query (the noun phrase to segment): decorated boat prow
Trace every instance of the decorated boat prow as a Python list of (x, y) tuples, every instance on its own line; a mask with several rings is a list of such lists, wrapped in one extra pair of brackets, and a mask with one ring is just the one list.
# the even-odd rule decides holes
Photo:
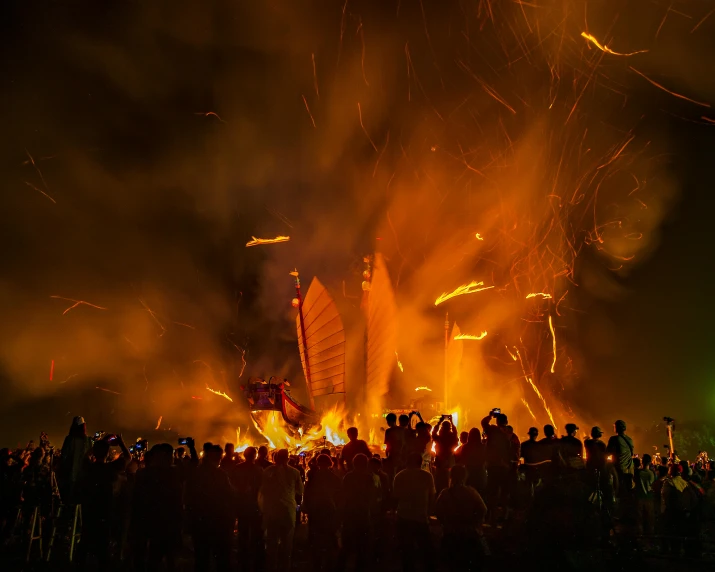
[(247, 385), (241, 387), (252, 412), (263, 411), (279, 411), (282, 415), (285, 422), (296, 427), (317, 424), (321, 420), (316, 412), (304, 406), (290, 395), (290, 381), (273, 376), (267, 381), (261, 378), (251, 377)]

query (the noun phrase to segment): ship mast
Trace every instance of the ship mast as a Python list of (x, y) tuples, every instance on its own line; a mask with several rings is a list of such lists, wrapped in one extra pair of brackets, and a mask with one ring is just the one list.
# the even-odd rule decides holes
[(296, 293), (296, 297), (292, 304), (297, 307), (298, 311), (301, 336), (302, 351), (303, 355), (305, 370), (306, 381), (311, 409), (315, 410), (315, 404), (312, 392), (310, 368), (303, 310), (303, 299), (301, 293), (300, 279), (297, 269), (289, 273), (294, 279), (294, 284)]
[(444, 404), (443, 406), (446, 412), (449, 403), (448, 398), (448, 389), (449, 383), (448, 374), (449, 376), (448, 368), (449, 331), (449, 323), (448, 312), (445, 313), (444, 334), (444, 390), (443, 394)]

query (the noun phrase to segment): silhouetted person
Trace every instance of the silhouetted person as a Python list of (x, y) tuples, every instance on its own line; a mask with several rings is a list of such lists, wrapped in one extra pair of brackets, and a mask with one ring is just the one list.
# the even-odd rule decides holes
[(421, 469), (423, 459), (418, 455), (413, 453), (407, 457), (407, 467), (395, 476), (393, 488), (393, 495), (397, 503), (397, 533), (404, 571), (414, 571), (416, 558), (420, 556), (424, 558), (426, 570), (431, 571), (435, 569), (434, 562), (434, 555), (429, 528), (429, 517), (435, 496), (435, 488), (433, 479), (430, 473)]
[(7, 536), (11, 533), (21, 499), (22, 493), (21, 478), (21, 474), (23, 466), (14, 456), (9, 449), (5, 448), (0, 451), (0, 542), (5, 540)]
[(303, 484), (298, 471), (288, 465), (289, 455), (287, 449), (282, 449), (274, 454), (275, 465), (270, 466), (264, 470), (262, 484), (259, 495), (259, 506), (261, 507), (266, 535), (266, 545), (268, 568), (270, 572), (290, 570), (292, 551), (297, 509), (297, 505), (301, 503), (303, 492)]
[(441, 419), (432, 431), (432, 438), (435, 444), (435, 475), (434, 477), (437, 494), (449, 485), (449, 471), (455, 463), (454, 449), (458, 443), (458, 435), (457, 430), (448, 419)]
[(340, 478), (332, 470), (332, 461), (329, 455), (321, 454), (317, 459), (315, 468), (309, 471), (302, 507), (302, 511), (308, 515), (309, 539), (314, 570), (332, 570), (334, 565), (337, 547), (337, 536), (340, 520), (338, 510), (340, 499), (342, 483)]
[(607, 447), (607, 451), (612, 457), (612, 462), (618, 474), (619, 484), (620, 485), (619, 498), (631, 497), (633, 486), (633, 478), (634, 472), (633, 459), (634, 445), (632, 439), (626, 433), (626, 423), (621, 420), (617, 420), (614, 425), (616, 434), (609, 439)]
[(224, 450), (224, 455), (221, 461), (220, 466), (223, 470), (230, 471), (234, 467), (240, 463), (238, 456), (235, 452), (235, 445), (231, 443), (226, 443)]
[(583, 444), (576, 436), (578, 428), (575, 424), (570, 423), (565, 426), (567, 435), (561, 438), (559, 445), (562, 459), (567, 469), (574, 470), (584, 468), (583, 455)]
[(600, 427), (594, 426), (591, 431), (591, 438), (586, 440), (584, 444), (586, 459), (586, 468), (590, 470), (596, 470), (603, 471), (606, 464), (607, 456), (607, 450), (606, 443), (602, 441), (603, 432)]
[[(87, 554), (94, 554), (98, 561), (99, 570), (106, 570), (109, 565), (111, 530), (113, 515), (113, 486), (120, 472), (124, 470), (131, 457), (129, 452), (121, 437), (107, 435), (95, 443), (91, 451), (92, 459), (86, 454), (81, 478), (78, 484), (81, 493), (79, 499), (82, 504), (82, 534), (77, 562), (80, 569), (84, 568)], [(111, 444), (116, 444), (121, 448), (122, 456), (111, 462), (107, 462)]]
[(231, 546), (236, 512), (236, 494), (225, 471), (219, 468), (223, 452), (219, 445), (211, 445), (206, 449), (201, 463), (188, 482), (186, 500), (194, 546), (196, 572), (210, 571), (212, 558), (215, 559), (217, 572), (229, 571)]
[(555, 476), (558, 472), (559, 464), (559, 440), (556, 436), (555, 429), (552, 425), (548, 424), (543, 427), (544, 437), (538, 442), (542, 448), (542, 455), (545, 462), (542, 467), (541, 474), (542, 478), (548, 480)]
[[(136, 474), (136, 482), (134, 487), (132, 517), (132, 534), (135, 538), (135, 570), (159, 570), (162, 560), (166, 560), (167, 569), (171, 571), (175, 569), (175, 558), (181, 546), (181, 540), (183, 513), (183, 487), (181, 471), (172, 465), (173, 459), (173, 447), (168, 444), (154, 445), (147, 457), (146, 468), (139, 470)], [(143, 559), (148, 547), (148, 563)]]
[(481, 556), (476, 548), (480, 543), (481, 527), (487, 512), (487, 508), (482, 498), (475, 489), (466, 485), (467, 469), (459, 465), (453, 467), (450, 472), (450, 486), (439, 494), (436, 505), (436, 515), (443, 527), (444, 534), (442, 542), (442, 557), (449, 570), (469, 571), (478, 569)]
[(375, 558), (379, 561), (384, 558), (386, 545), (385, 541), (386, 533), (386, 517), (387, 511), (392, 507), (392, 482), (388, 474), (382, 469), (383, 464), (378, 454), (369, 460), (369, 465), (370, 471), (380, 480), (380, 493), (381, 493), (379, 510), (375, 515), (373, 528), (374, 540)]
[(652, 488), (656, 478), (655, 474), (651, 469), (652, 457), (648, 454), (643, 454), (642, 465), (635, 473), (636, 495), (639, 522), (642, 533), (648, 535), (652, 534), (654, 529), (655, 515), (654, 493)]
[(363, 440), (358, 439), (358, 429), (355, 427), (351, 427), (347, 429), (347, 434), (349, 441), (343, 448), (341, 455), (341, 459), (346, 465), (348, 470), (352, 470), (352, 465), (354, 457), (359, 454), (362, 454), (369, 458), (371, 454), (367, 443)]
[(404, 432), (397, 424), (397, 416), (393, 413), (387, 413), (386, 420), (388, 427), (385, 432), (386, 455), (388, 459), (395, 457), (399, 459), (402, 453), (404, 445)]
[(355, 555), (356, 559), (355, 570), (361, 570), (365, 568), (371, 545), (373, 523), (379, 511), (380, 493), (380, 482), (379, 477), (369, 470), (367, 457), (361, 453), (354, 457), (352, 470), (345, 475), (342, 485), (343, 528), (342, 541), (342, 548), (339, 555), (338, 570), (343, 570), (350, 556)]
[(481, 433), (478, 428), (471, 428), (468, 434), (468, 441), (460, 448), (460, 463), (466, 467), (467, 471), (467, 485), (473, 487), (481, 494), (486, 491), (487, 475), (485, 466), (486, 460), (486, 447), (482, 442), (481, 437)]
[(256, 464), (262, 468), (265, 469), (273, 465), (273, 464), (268, 458), (268, 448), (265, 446), (260, 446), (258, 450), (257, 455)]
[[(508, 508), (508, 501), (511, 490), (511, 477), (513, 450), (511, 436), (508, 430), (508, 419), (505, 414), (492, 412), (481, 421), (486, 439), (488, 481), (487, 486), (487, 502), (491, 514), (490, 518), (494, 518), (500, 503), (506, 512)], [(492, 418), (496, 418), (496, 425), (489, 424)]]
[(404, 445), (402, 453), (402, 464), (399, 469), (404, 467), (405, 460), (408, 454), (414, 450), (415, 445), (416, 431), (412, 429), (409, 416), (405, 414), (401, 414), (398, 419), (398, 426), (403, 430)]
[(671, 555), (679, 557), (682, 546), (682, 537), (689, 536), (690, 525), (689, 521), (690, 515), (697, 511), (699, 500), (696, 492), (682, 476), (682, 467), (678, 464), (672, 464), (669, 469), (669, 476), (663, 483), (661, 495), (661, 509), (663, 517), (665, 533), (668, 537)]
[(410, 453), (418, 453), (422, 458), (422, 469), (428, 471), (430, 470), (431, 460), (432, 428), (427, 422), (419, 422), (416, 426), (416, 434), (413, 443), (413, 449)]
[(239, 569), (244, 571), (261, 570), (264, 563), (264, 553), (262, 520), (258, 503), (258, 496), (262, 481), (264, 469), (256, 463), (257, 452), (254, 447), (247, 447), (243, 454), (244, 462), (233, 467), (228, 474), (237, 495), (238, 538), (239, 544)]
[(67, 436), (64, 440), (61, 451), (61, 462), (58, 476), (63, 502), (67, 504), (73, 504), (77, 502), (77, 492), (76, 487), (83, 465), (85, 457), (92, 447), (91, 439), (87, 435), (86, 424), (84, 418), (80, 416), (74, 417)]
[(541, 477), (541, 470), (545, 461), (544, 450), (538, 440), (539, 431), (535, 426), (528, 429), (528, 440), (521, 444), (521, 456), (524, 460), (524, 467), (523, 469), (530, 495), (533, 497), (534, 489), (538, 484)]

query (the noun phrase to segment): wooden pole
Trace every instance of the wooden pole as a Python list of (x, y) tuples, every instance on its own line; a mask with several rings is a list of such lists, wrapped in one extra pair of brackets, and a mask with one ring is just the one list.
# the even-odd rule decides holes
[(312, 389), (310, 368), (307, 342), (304, 319), (303, 312), (303, 299), (301, 293), (299, 274), (297, 269), (290, 273), (294, 278), (294, 282), (296, 293), (296, 297), (298, 301), (298, 311), (303, 351), (303, 356), (305, 367), (305, 373), (311, 409), (315, 410), (315, 404)]

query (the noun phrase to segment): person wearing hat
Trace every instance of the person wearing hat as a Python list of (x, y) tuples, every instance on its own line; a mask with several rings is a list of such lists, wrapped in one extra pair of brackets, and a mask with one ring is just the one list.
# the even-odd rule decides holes
[(619, 477), (620, 489), (619, 497), (629, 496), (633, 488), (634, 469), (633, 460), (634, 445), (630, 436), (626, 435), (626, 423), (621, 420), (617, 420), (614, 425), (616, 435), (613, 436), (609, 439), (607, 447), (607, 453), (612, 456), (612, 463)]
[(86, 423), (82, 416), (74, 417), (67, 436), (62, 444), (60, 470), (58, 475), (63, 503), (73, 504), (77, 502), (77, 485), (85, 457), (92, 447), (91, 439), (87, 435)]
[(561, 455), (567, 467), (573, 469), (580, 469), (584, 468), (583, 457), (583, 443), (575, 436), (579, 428), (574, 423), (570, 423), (565, 426), (567, 435), (560, 439), (560, 449)]
[(605, 467), (607, 458), (606, 444), (602, 439), (603, 431), (599, 426), (594, 426), (591, 431), (591, 438), (585, 440), (586, 468), (590, 470), (596, 470), (603, 471)]

